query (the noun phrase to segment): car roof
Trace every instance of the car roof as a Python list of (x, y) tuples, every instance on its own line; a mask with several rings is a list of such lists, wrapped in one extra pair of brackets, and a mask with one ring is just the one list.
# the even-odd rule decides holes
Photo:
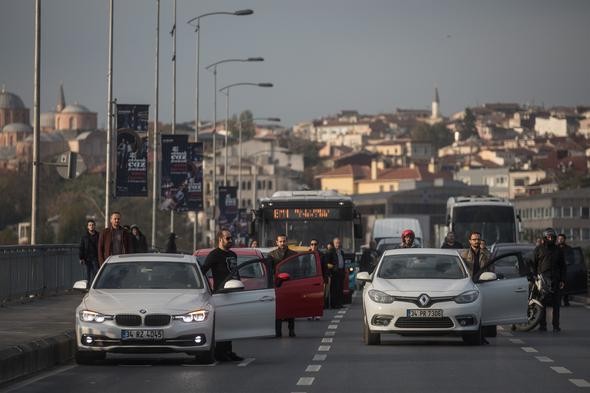
[(167, 263), (172, 262), (177, 262), (194, 263), (195, 259), (193, 256), (185, 254), (178, 254), (156, 253), (135, 253), (131, 254), (123, 254), (110, 256), (104, 263), (120, 263), (154, 261)]
[(426, 248), (398, 248), (400, 249), (388, 250), (383, 253), (383, 256), (394, 255), (426, 255), (433, 254), (440, 255), (459, 256), (458, 250), (452, 249), (427, 248)]

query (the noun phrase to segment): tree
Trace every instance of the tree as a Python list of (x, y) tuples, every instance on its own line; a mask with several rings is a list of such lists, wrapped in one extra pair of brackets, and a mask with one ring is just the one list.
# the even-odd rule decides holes
[(410, 135), (412, 140), (418, 142), (426, 142), (430, 143), (437, 149), (448, 145), (452, 143), (452, 136), (446, 126), (442, 123), (438, 123), (432, 126), (425, 123), (422, 123), (412, 129)]
[(460, 125), (460, 140), (465, 140), (473, 136), (479, 139), (479, 137), (475, 123), (476, 119), (473, 113), (470, 108), (465, 108), (465, 115)]
[[(242, 130), (242, 140), (247, 140), (252, 138), (255, 134), (255, 129), (252, 112), (249, 109), (240, 113), (239, 118), (241, 124)], [(235, 140), (239, 140), (239, 129), (238, 118), (235, 114), (229, 122), (229, 127), (232, 136)]]

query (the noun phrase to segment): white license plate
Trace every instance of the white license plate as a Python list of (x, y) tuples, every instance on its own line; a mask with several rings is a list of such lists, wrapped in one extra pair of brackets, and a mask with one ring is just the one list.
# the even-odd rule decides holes
[(439, 318), (443, 317), (443, 310), (441, 309), (408, 309), (407, 312), (407, 317), (414, 318)]
[(121, 340), (159, 340), (163, 339), (163, 330), (155, 330), (135, 329), (133, 330), (121, 330)]

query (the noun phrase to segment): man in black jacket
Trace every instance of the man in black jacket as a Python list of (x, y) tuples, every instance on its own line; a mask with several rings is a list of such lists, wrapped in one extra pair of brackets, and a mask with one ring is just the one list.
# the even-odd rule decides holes
[(79, 250), (79, 256), (80, 264), (84, 264), (86, 266), (87, 274), (87, 288), (89, 288), (99, 268), (98, 257), (98, 243), (99, 235), (96, 229), (96, 224), (94, 220), (90, 219), (87, 222), (87, 227), (85, 232), (80, 241)]
[[(566, 243), (566, 235), (562, 233), (561, 233), (557, 235), (557, 245), (562, 251), (564, 256), (564, 260), (566, 260), (566, 266), (567, 264), (567, 260), (568, 256), (571, 252), (571, 247), (567, 244)], [(570, 306), (569, 297), (569, 295), (565, 294), (562, 297), (563, 302), (563, 306)]]
[(546, 308), (547, 304), (552, 305), (552, 319), (553, 331), (557, 332), (561, 331), (559, 319), (560, 315), (561, 290), (565, 287), (566, 267), (562, 250), (556, 244), (556, 232), (551, 228), (547, 228), (543, 233), (543, 243), (535, 248), (534, 252), (533, 267), (536, 274), (542, 275), (543, 281), (546, 283), (545, 288), (546, 295), (543, 301), (543, 306), (539, 330), (543, 331), (547, 331), (546, 320)]

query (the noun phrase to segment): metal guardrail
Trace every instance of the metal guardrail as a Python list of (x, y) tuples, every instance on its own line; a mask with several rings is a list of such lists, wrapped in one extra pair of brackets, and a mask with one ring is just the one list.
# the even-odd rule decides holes
[(72, 288), (74, 281), (86, 278), (86, 270), (84, 266), (80, 265), (78, 257), (78, 244), (65, 244), (60, 245), (13, 246), (0, 246), (0, 303), (27, 297), (49, 295), (58, 293)]

